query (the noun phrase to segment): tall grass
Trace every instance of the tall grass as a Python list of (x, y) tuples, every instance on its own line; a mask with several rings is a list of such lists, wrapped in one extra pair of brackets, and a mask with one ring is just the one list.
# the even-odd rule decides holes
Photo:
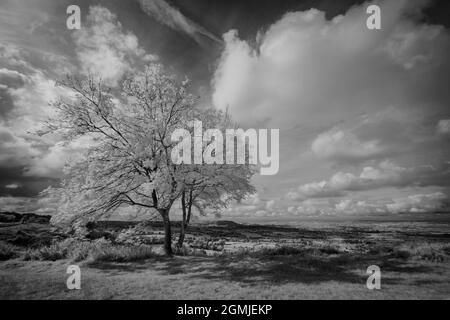
[(98, 262), (128, 262), (142, 260), (153, 257), (155, 257), (155, 253), (152, 248), (152, 247), (144, 245), (136, 246), (126, 246), (120, 245), (118, 246), (104, 246), (98, 247), (91, 251), (88, 260), (93, 263)]
[(152, 257), (156, 255), (151, 246), (143, 245), (136, 246), (120, 245), (116, 245), (104, 239), (100, 239), (95, 241), (79, 241), (72, 239), (66, 239), (66, 240), (52, 244), (52, 245), (34, 249), (30, 249), (25, 252), (23, 259), (26, 260), (54, 261), (67, 258), (74, 262), (84, 261), (86, 260), (91, 263), (104, 261), (113, 262), (124, 262), (141, 260)]
[(12, 259), (18, 256), (18, 247), (15, 246), (7, 243), (1, 242), (0, 243), (0, 261), (2, 261)]

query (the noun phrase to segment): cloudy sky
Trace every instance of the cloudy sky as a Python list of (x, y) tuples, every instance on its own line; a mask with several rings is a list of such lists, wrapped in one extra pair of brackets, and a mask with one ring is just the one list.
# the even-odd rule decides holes
[[(28, 1), (2, 0), (0, 4), (0, 209), (51, 213), (54, 209), (49, 201), (38, 197), (38, 192), (61, 179), (64, 162), (82, 149), (83, 140), (63, 146), (56, 137), (39, 138), (31, 134), (51, 112), (48, 102), (68, 93), (53, 84), (67, 72), (93, 73), (101, 76), (111, 85), (117, 85), (125, 75), (153, 61), (161, 63), (174, 73), (192, 79), (194, 93), (202, 97), (200, 103), (223, 109), (228, 106), (234, 118), (244, 127), (280, 129), (280, 170), (276, 176), (258, 176), (253, 179), (259, 193), (242, 203), (229, 208), (224, 217), (296, 217), (326, 215), (335, 216), (432, 212), (449, 211), (450, 157), (449, 147), (450, 137), (450, 33), (449, 26), (450, 7), (448, 1), (402, 0), (375, 1), (381, 8), (381, 30), (368, 30), (366, 26), (368, 2), (347, 0), (261, 1), (158, 0), (60, 1), (40, 0)], [(80, 5), (82, 22), (81, 30), (68, 30), (66, 8), (72, 4)]]

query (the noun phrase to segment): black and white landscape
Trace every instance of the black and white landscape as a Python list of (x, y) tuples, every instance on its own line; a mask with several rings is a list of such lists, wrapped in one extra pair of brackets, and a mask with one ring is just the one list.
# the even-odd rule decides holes
[(0, 299), (450, 299), (450, 90), (450, 3), (439, 0), (322, 1), (305, 0), (265, 1), (155, 0), (39, 0), (33, 1), (1, 0), (0, 9)]

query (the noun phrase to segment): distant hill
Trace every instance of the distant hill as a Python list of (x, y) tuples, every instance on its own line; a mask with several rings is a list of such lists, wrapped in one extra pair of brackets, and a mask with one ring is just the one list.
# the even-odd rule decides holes
[(35, 223), (48, 224), (50, 221), (51, 216), (49, 215), (39, 215), (32, 213), (27, 213), (5, 212), (1, 212), (0, 210), (0, 223)]

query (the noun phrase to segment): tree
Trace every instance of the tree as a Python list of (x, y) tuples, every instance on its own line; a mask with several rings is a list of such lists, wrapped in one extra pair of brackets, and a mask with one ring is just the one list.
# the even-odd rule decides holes
[[(251, 184), (250, 179), (256, 171), (256, 167), (248, 164), (203, 164), (199, 165), (181, 165), (179, 169), (183, 174), (183, 186), (181, 196), (182, 220), (177, 245), (179, 248), (183, 245), (185, 234), (193, 213), (193, 207), (201, 214), (204, 215), (209, 211), (213, 213), (218, 213), (232, 201), (240, 201), (250, 194), (254, 193), (255, 189)], [(204, 129), (220, 129), (223, 133), (226, 129), (238, 126), (231, 119), (228, 114), (214, 109), (207, 109), (200, 112), (195, 118), (201, 120)], [(203, 139), (203, 149), (205, 150), (214, 142)]]
[(160, 65), (151, 65), (142, 72), (124, 81), (123, 86), (118, 90), (107, 88), (100, 81), (96, 81), (91, 77), (85, 79), (69, 76), (58, 84), (72, 90), (75, 94), (75, 98), (62, 100), (53, 104), (56, 112), (55, 116), (49, 120), (41, 134), (52, 132), (60, 134), (66, 143), (81, 138), (90, 142), (86, 146), (86, 153), (66, 165), (65, 172), (66, 176), (60, 187), (54, 190), (61, 200), (61, 209), (58, 215), (53, 218), (55, 222), (73, 222), (80, 219), (95, 220), (123, 205), (135, 206), (143, 210), (156, 210), (161, 217), (164, 225), (165, 237), (164, 248), (167, 255), (172, 254), (171, 241), (171, 228), (169, 214), (171, 207), (182, 191), (178, 168), (171, 160), (171, 132), (175, 129), (184, 126), (183, 122), (190, 118), (194, 108), (195, 99), (188, 92), (188, 80), (178, 83), (174, 77), (166, 74)]
[(172, 132), (181, 128), (192, 130), (191, 124), (194, 119), (202, 120), (206, 128), (220, 128), (229, 123), (229, 116), (214, 109), (203, 110), (196, 106), (194, 97), (188, 93), (188, 80), (178, 82), (175, 77), (167, 74), (160, 65), (152, 64), (143, 71), (124, 81), (121, 88), (108, 88), (91, 77), (81, 79), (71, 75), (58, 84), (74, 91), (74, 96), (54, 103), (55, 114), (46, 124), (46, 128), (41, 134), (58, 133), (64, 142), (84, 141), (86, 152), (65, 165), (65, 176), (59, 187), (46, 190), (47, 194), (58, 197), (60, 202), (59, 213), (52, 218), (52, 223), (85, 223), (103, 218), (121, 206), (133, 206), (141, 212), (157, 212), (163, 221), (165, 238), (164, 249), (167, 256), (172, 254), (172, 235), (169, 213), (175, 201), (181, 198), (183, 213), (183, 236), (190, 219), (193, 205), (200, 210), (224, 207), (231, 200), (255, 191), (249, 181), (254, 172), (248, 165), (212, 165), (175, 163), (172, 159), (172, 151), (178, 142), (172, 140)]
[(214, 213), (219, 213), (221, 209), (226, 208), (231, 201), (240, 201), (250, 194), (254, 193), (255, 189), (250, 182), (251, 175), (253, 174), (249, 167), (243, 166), (239, 166), (233, 169), (229, 166), (224, 166), (224, 170), (216, 169), (215, 175), (221, 178), (210, 181), (199, 179), (194, 179), (190, 182), (185, 182), (185, 187), (181, 195), (182, 221), (177, 246), (181, 247), (183, 244), (187, 228), (190, 222), (194, 208), (201, 214), (205, 215), (209, 209)]

